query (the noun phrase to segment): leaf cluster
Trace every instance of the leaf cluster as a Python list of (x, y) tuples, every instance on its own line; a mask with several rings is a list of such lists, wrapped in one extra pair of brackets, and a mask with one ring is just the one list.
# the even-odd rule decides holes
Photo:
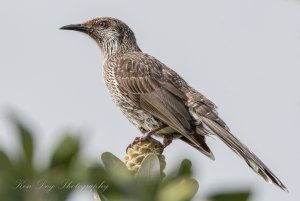
[[(37, 166), (34, 162), (34, 158), (36, 153), (36, 147), (32, 131), (17, 119), (14, 119), (14, 125), (16, 129), (20, 144), (20, 150), (16, 157), (11, 156), (0, 148), (0, 196), (1, 200), (10, 201), (64, 201), (76, 190), (90, 190), (91, 194), (96, 192), (99, 197), (98, 199), (102, 201), (185, 201), (194, 200), (199, 187), (198, 182), (193, 178), (192, 165), (190, 160), (183, 160), (179, 166), (166, 176), (162, 175), (158, 158), (154, 155), (149, 155), (143, 162), (140, 169), (136, 175), (129, 171), (125, 165), (119, 158), (108, 152), (101, 154), (102, 164), (94, 163), (88, 166), (86, 162), (80, 153), (81, 147), (79, 139), (69, 134), (64, 135), (57, 145), (50, 157), (49, 163), (42, 168)], [(249, 192), (236, 192), (232, 193), (224, 193), (210, 196), (205, 200), (218, 201), (247, 201), (250, 194)]]

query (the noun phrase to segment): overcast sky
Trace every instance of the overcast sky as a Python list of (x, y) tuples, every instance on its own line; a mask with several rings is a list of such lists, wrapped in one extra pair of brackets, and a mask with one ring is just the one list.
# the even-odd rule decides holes
[[(80, 33), (58, 30), (61, 26), (73, 23), (80, 23), (97, 16), (108, 16), (118, 18), (125, 22), (135, 31), (138, 42), (142, 50), (156, 57), (183, 76), (193, 87), (199, 90), (218, 105), (220, 114), (236, 136), (255, 152), (286, 185), (291, 193), (285, 193), (278, 188), (265, 182), (251, 171), (244, 162), (218, 140), (207, 139), (216, 158), (214, 162), (182, 142), (176, 141), (165, 150), (168, 168), (185, 158), (191, 159), (200, 185), (199, 196), (203, 196), (215, 190), (227, 188), (252, 188), (255, 194), (251, 201), (295, 201), (300, 199), (299, 183), (300, 102), (300, 2), (296, 0), (254, 0), (250, 1), (232, 0), (196, 0), (192, 1), (156, 0), (147, 1), (133, 0), (106, 0), (33, 0), (21, 1), (11, 0), (1, 4), (0, 11), (1, 34), (0, 43), (0, 146), (12, 151), (17, 149), (16, 139), (11, 134), (11, 128), (6, 116), (8, 110), (14, 110), (30, 123), (37, 135), (39, 154), (37, 160), (44, 160), (63, 131), (81, 131), (86, 154), (92, 159), (99, 160), (100, 152), (109, 151), (122, 158), (127, 146), (139, 132), (121, 114), (113, 104), (103, 82), (100, 51), (94, 41)], [(93, 201), (91, 194), (77, 193), (71, 200)]]

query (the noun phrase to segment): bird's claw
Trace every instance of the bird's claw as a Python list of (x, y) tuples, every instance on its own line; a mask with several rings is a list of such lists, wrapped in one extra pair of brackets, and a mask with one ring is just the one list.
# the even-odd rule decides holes
[(142, 142), (141, 138), (143, 137), (136, 137), (133, 142), (128, 145), (126, 149), (126, 153), (127, 152), (129, 148), (130, 148), (134, 145), (138, 143), (141, 143)]
[(174, 138), (174, 136), (172, 135), (165, 135), (163, 139), (163, 144), (164, 148), (165, 148), (172, 143), (172, 142)]
[[(158, 131), (166, 127), (166, 125), (162, 125), (164, 126), (161, 126), (155, 129), (149, 131), (145, 133), (140, 137), (136, 137), (132, 143), (127, 146), (126, 151), (134, 145), (138, 143), (140, 143), (149, 139), (156, 141), (160, 143), (160, 142), (151, 137), (153, 135)], [(169, 145), (172, 141), (171, 139), (171, 142), (167, 143), (167, 145), (165, 146), (164, 144), (164, 148), (165, 147)], [(173, 135), (172, 138), (173, 140)]]

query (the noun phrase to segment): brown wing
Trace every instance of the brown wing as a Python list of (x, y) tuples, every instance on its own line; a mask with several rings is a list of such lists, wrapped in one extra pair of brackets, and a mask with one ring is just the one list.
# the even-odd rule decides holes
[(186, 104), (190, 110), (189, 110), (193, 117), (197, 123), (197, 130), (201, 132), (196, 132), (201, 135), (206, 135), (207, 133), (204, 129), (202, 121), (199, 117), (199, 115), (206, 117), (213, 120), (229, 131), (229, 129), (225, 123), (221, 118), (219, 118), (217, 111), (216, 112), (217, 107), (215, 104), (199, 92), (194, 89), (187, 84), (182, 77), (181, 77), (173, 70), (167, 67), (163, 69), (164, 76), (168, 79), (173, 83), (176, 88), (180, 88), (180, 90), (184, 92), (188, 99), (187, 103)]
[(206, 144), (204, 136), (199, 136), (195, 132), (194, 120), (189, 112), (188, 108), (186, 105), (188, 98), (178, 87), (174, 86), (174, 83), (164, 75), (163, 71), (168, 68), (153, 57), (142, 53), (136, 54), (130, 53), (132, 54), (123, 55), (121, 59), (119, 59), (115, 69), (116, 78), (118, 83), (118, 87), (122, 94), (126, 96), (131, 100), (139, 107), (153, 115), (153, 116), (183, 135), (181, 139), (194, 147), (204, 154), (213, 159), (214, 158), (212, 153)]
[(119, 61), (119, 63), (115, 69), (115, 73), (118, 84), (119, 90), (130, 99), (139, 107), (143, 109), (162, 121), (180, 133), (186, 135), (194, 133), (192, 125), (192, 119), (185, 105), (187, 98), (184, 93), (183, 93), (164, 78), (162, 72), (163, 65), (157, 60), (152, 57), (143, 54), (138, 56), (134, 55), (123, 56)]

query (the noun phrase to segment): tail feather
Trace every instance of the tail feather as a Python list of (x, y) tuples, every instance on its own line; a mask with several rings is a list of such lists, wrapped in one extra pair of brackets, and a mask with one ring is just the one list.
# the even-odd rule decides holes
[(244, 159), (248, 165), (248, 166), (252, 168), (254, 172), (255, 172), (262, 177), (269, 183), (273, 183), (285, 191), (288, 191), (286, 187), (285, 186), (265, 164), (253, 153), (234, 136), (232, 134), (217, 123), (216, 122), (205, 117), (201, 117), (203, 123), (214, 133), (230, 148), (236, 153)]

